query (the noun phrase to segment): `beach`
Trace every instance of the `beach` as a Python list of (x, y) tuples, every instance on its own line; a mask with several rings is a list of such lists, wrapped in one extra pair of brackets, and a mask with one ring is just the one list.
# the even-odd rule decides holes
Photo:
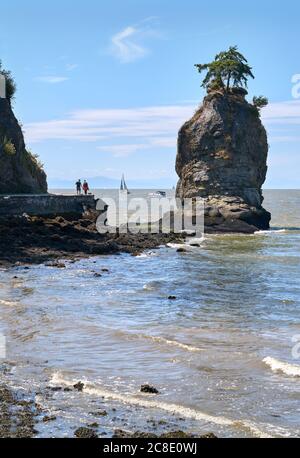
[[(299, 384), (300, 364), (295, 347), (299, 333), (299, 311), (300, 221), (299, 217), (300, 191), (277, 190), (265, 192), (264, 206), (272, 212), (271, 230), (249, 234), (207, 235), (200, 246), (187, 246), (183, 240), (165, 240), (157, 250), (157, 243), (127, 252), (83, 253), (79, 256), (57, 253), (50, 262), (46, 250), (43, 258), (1, 265), (0, 276), (1, 333), (6, 337), (6, 356), (1, 360), (0, 383), (20, 400), (32, 403), (35, 414), (24, 434), (33, 437), (73, 437), (82, 434), (94, 434), (99, 437), (126, 436), (141, 434), (151, 437), (171, 433), (184, 434), (189, 437), (212, 433), (218, 437), (297, 437), (300, 433), (298, 420), (300, 388)], [(140, 392), (143, 383), (155, 387), (159, 393)]]

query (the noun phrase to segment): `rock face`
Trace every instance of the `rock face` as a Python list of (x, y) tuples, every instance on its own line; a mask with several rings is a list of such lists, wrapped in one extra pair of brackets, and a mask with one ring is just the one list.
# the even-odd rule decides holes
[(202, 105), (190, 120), (185, 123), (179, 131), (176, 164), (176, 171), (180, 178), (177, 185), (176, 195), (181, 198), (198, 196), (205, 198), (205, 227), (207, 232), (253, 232), (258, 229), (268, 229), (271, 215), (262, 206), (263, 199), (261, 187), (265, 180), (267, 169), (266, 165), (268, 149), (267, 137), (266, 132), (261, 122), (258, 110), (245, 100), (246, 91), (241, 89), (233, 89), (230, 93), (212, 92), (205, 97)]
[(32, 154), (26, 150), (23, 134), (20, 126), (13, 113), (10, 103), (8, 99), (0, 98), (0, 194), (6, 193), (10, 194), (19, 193), (43, 193), (47, 192), (47, 185), (45, 173), (39, 165), (38, 162)]

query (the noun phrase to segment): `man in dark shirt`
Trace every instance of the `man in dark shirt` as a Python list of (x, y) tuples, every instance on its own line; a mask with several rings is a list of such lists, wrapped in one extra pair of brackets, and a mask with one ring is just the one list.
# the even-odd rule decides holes
[(79, 178), (78, 181), (76, 183), (76, 187), (77, 195), (80, 195), (81, 193), (82, 186), (81, 181)]

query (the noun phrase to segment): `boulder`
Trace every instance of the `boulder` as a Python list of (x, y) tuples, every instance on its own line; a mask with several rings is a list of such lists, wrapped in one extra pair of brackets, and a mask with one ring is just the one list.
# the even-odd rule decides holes
[(181, 127), (178, 137), (178, 147), (176, 161), (176, 171), (180, 179), (177, 185), (176, 194), (178, 198), (203, 197), (205, 204), (204, 216), (205, 228), (210, 232), (241, 232), (252, 233), (258, 229), (268, 229), (271, 216), (262, 206), (263, 199), (261, 187), (266, 178), (268, 145), (266, 131), (262, 124), (258, 109), (245, 100), (246, 91), (231, 90), (228, 94), (221, 91), (210, 92), (205, 98), (202, 105), (196, 112), (192, 118)]

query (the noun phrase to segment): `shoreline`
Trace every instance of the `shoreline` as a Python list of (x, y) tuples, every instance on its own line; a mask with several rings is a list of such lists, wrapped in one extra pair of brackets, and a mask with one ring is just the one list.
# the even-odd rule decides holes
[[(49, 438), (53, 437), (50, 426), (49, 432), (40, 433), (39, 428), (52, 424), (57, 421), (62, 421), (64, 417), (60, 417), (58, 413), (52, 414), (35, 401), (35, 394), (25, 394), (11, 388), (2, 380), (0, 383), (0, 438)], [(218, 437), (212, 432), (197, 434), (191, 433), (182, 429), (177, 429), (162, 418), (156, 421), (150, 418), (147, 421), (150, 427), (145, 430), (139, 430), (133, 425), (128, 424), (127, 420), (118, 415), (117, 409), (106, 403), (104, 407), (108, 410), (99, 410), (98, 416), (96, 411), (93, 416), (97, 416), (97, 421), (90, 421), (80, 422), (72, 428), (72, 434), (63, 437), (84, 438), (183, 438), (196, 438), (209, 439)], [(64, 391), (66, 395), (70, 392), (76, 392), (80, 395), (82, 390), (75, 386), (72, 388), (68, 388), (48, 386), (43, 394), (48, 396), (57, 392)], [(112, 420), (117, 419), (119, 424), (111, 426), (112, 433), (109, 435), (103, 428), (100, 419), (111, 414), (115, 416)], [(79, 387), (81, 382), (78, 382)]]
[(32, 400), (27, 400), (19, 396), (8, 387), (5, 383), (1, 382), (0, 385), (0, 438), (31, 438), (38, 432), (35, 428), (36, 424), (36, 417), (41, 413), (41, 407)]
[[(100, 234), (96, 228), (96, 217), (93, 213), (80, 218), (71, 215), (63, 217), (59, 216), (53, 217), (31, 216), (14, 217), (0, 218), (0, 268), (8, 268), (21, 265), (40, 264), (61, 259), (76, 260), (93, 256), (127, 253), (136, 256), (148, 249), (156, 249), (169, 243), (183, 243), (187, 234), (170, 232), (166, 233), (113, 233)], [(205, 233), (209, 235), (226, 235), (241, 234), (248, 235), (256, 232), (257, 228), (233, 220), (223, 225), (216, 226), (211, 222), (205, 225)]]
[(21, 265), (40, 264), (61, 259), (71, 260), (77, 260), (91, 256), (127, 253), (135, 256), (147, 249), (155, 249), (168, 243), (182, 242), (182, 235), (173, 233), (166, 234), (162, 233), (154, 234), (134, 234), (130, 233), (118, 234), (101, 234), (97, 231), (94, 216), (84, 217), (77, 219), (58, 216), (54, 218), (25, 216), (17, 218), (0, 218), (0, 267), (8, 268)]

